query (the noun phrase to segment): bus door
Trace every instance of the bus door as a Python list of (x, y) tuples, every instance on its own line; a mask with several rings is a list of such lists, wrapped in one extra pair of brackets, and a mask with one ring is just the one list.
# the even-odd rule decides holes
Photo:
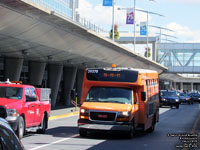
[(134, 114), (135, 119), (134, 117), (135, 124), (138, 124), (139, 120), (139, 97), (138, 92), (139, 91), (135, 90), (133, 92), (133, 96), (134, 100), (133, 98), (134, 102), (134, 106), (133, 104), (134, 108), (133, 110), (135, 115)]

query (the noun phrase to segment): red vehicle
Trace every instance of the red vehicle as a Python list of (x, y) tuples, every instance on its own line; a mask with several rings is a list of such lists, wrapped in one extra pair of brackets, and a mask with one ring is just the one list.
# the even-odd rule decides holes
[(45, 133), (46, 130), (48, 126), (48, 120), (50, 113), (50, 100), (49, 102), (50, 89), (44, 88), (35, 88), (34, 86), (21, 84), (18, 82), (13, 83), (8, 81), (4, 82), (0, 82), (0, 117), (2, 117), (6, 119), (16, 133), (19, 138), (22, 138), (28, 128), (36, 127), (38, 133)]

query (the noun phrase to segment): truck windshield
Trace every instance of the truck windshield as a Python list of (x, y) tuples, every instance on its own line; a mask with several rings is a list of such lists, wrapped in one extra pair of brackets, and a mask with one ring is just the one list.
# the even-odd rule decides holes
[(22, 99), (22, 93), (23, 89), (18, 87), (0, 87), (0, 98), (4, 98), (15, 99), (20, 99), (18, 100)]
[(88, 102), (100, 102), (117, 103), (128, 104), (132, 104), (132, 90), (127, 88), (105, 87), (92, 87), (88, 93), (85, 101)]

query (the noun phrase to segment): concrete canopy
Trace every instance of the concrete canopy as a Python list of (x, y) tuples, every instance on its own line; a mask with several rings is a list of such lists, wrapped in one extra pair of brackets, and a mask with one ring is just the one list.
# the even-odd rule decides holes
[(88, 67), (94, 67), (96, 66), (101, 67), (110, 66), (113, 62), (118, 66), (124, 66), (136, 68), (150, 69), (158, 71), (160, 73), (168, 69), (159, 64), (149, 60), (134, 53), (128, 49), (119, 45), (117, 43), (105, 38), (102, 36), (75, 23), (70, 20), (63, 17), (55, 13), (48, 10), (43, 11), (18, 0), (10, 0), (8, 3), (7, 0), (1, 0), (0, 3), (0, 52), (1, 57), (12, 57), (23, 58), (27, 60), (33, 60), (40, 61), (57, 63), (62, 64), (73, 64)]
[(192, 83), (200, 83), (200, 78), (190, 77), (184, 77), (178, 74), (170, 73), (162, 73), (164, 74), (160, 74), (159, 77), (161, 80), (171, 81), (173, 82), (177, 82)]

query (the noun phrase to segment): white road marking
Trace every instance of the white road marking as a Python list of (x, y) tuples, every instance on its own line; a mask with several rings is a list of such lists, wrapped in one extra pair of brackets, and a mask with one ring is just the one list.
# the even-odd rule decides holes
[(59, 143), (64, 142), (62, 141), (66, 141), (79, 135), (80, 134), (75, 134), (77, 135), (74, 135), (70, 137), (62, 139), (59, 140), (51, 143), (42, 145), (34, 148), (28, 150), (36, 150), (46, 147)]

